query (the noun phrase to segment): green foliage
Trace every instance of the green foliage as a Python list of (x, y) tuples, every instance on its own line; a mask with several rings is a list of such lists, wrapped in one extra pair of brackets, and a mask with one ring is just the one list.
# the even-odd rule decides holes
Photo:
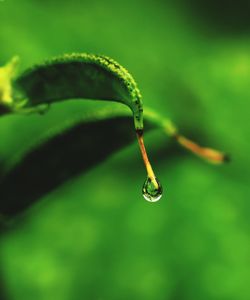
[(125, 68), (112, 59), (106, 56), (81, 53), (83, 54), (77, 54), (65, 55), (56, 58), (41, 65), (38, 65), (25, 72), (17, 78), (16, 82), (17, 93), (21, 98), (26, 99), (26, 105), (23, 107), (33, 107), (39, 104), (50, 103), (57, 101), (76, 98), (84, 99), (107, 100), (117, 101), (123, 103), (131, 108), (134, 116), (135, 127), (139, 130), (143, 130), (142, 104), (141, 95), (133, 78)]
[[(118, 106), (96, 109), (91, 115), (82, 112), (72, 118), (69, 113), (60, 120), (54, 115), (56, 124), (46, 130), (47, 118), (43, 117), (43, 126), (40, 133), (35, 135), (35, 139), (20, 151), (3, 162), (0, 180), (0, 214), (4, 217), (15, 215), (23, 211), (31, 204), (56, 187), (75, 175), (85, 171), (105, 158), (113, 152), (131, 141), (131, 133), (129, 129), (125, 132), (119, 130), (128, 118), (127, 111)], [(110, 58), (103, 56), (83, 53), (79, 54), (65, 55), (51, 60), (41, 65), (37, 65), (18, 76), (14, 82), (13, 75), (16, 65), (16, 58), (0, 69), (0, 75), (2, 74), (0, 101), (2, 108), (2, 115), (14, 113), (22, 113), (26, 114), (47, 112), (49, 104), (59, 101), (77, 99), (85, 100), (89, 99), (121, 102), (131, 108), (133, 113), (135, 130), (141, 137), (144, 131), (143, 120), (143, 108), (140, 93), (134, 80), (126, 69)], [(146, 118), (148, 123), (148, 128), (159, 127), (171, 136), (176, 133), (176, 129), (169, 120), (163, 118), (152, 110), (146, 110)], [(150, 177), (146, 180), (143, 190), (143, 194), (146, 199), (160, 199), (162, 192), (161, 184), (156, 180), (157, 188)], [(38, 119), (32, 122), (41, 122)], [(49, 114), (49, 120), (53, 116)], [(115, 127), (116, 131), (110, 129)], [(86, 161), (83, 157), (88, 157)]]
[[(94, 111), (83, 110), (82, 106), (78, 105), (79, 109), (70, 115), (69, 110), (62, 113), (65, 105), (70, 109), (70, 104), (63, 103), (52, 108), (54, 109), (41, 117), (36, 115), (30, 116), (19, 117), (20, 128), (28, 127), (31, 121), (40, 124), (35, 133), (31, 133), (29, 143), (25, 144), (14, 154), (10, 153), (2, 163), (0, 178), (0, 212), (3, 217), (13, 216), (22, 212), (33, 203), (61, 184), (68, 180), (73, 176), (87, 171), (98, 164), (116, 151), (135, 141), (135, 135), (129, 111), (120, 105), (110, 105), (106, 104), (106, 107), (96, 105)], [(170, 134), (172, 129), (170, 121), (162, 118), (150, 110), (146, 109), (145, 117), (146, 131), (156, 128), (163, 128), (166, 132)]]
[[(27, 211), (25, 218), (16, 221), (0, 238), (2, 284), (0, 293), (5, 293), (10, 300), (126, 299), (161, 300), (165, 299), (248, 300), (250, 291), (248, 282), (250, 277), (249, 258), (250, 247), (249, 232), (249, 150), (249, 103), (250, 49), (249, 30), (240, 31), (241, 26), (232, 26), (238, 30), (231, 33), (230, 26), (220, 28), (225, 18), (235, 23), (239, 19), (226, 17), (227, 9), (219, 10), (216, 25), (204, 6), (186, 1), (95, 1), (84, 3), (80, 1), (6, 1), (0, 2), (1, 38), (1, 66), (17, 53), (22, 59), (21, 69), (25, 69), (38, 61), (63, 53), (81, 52), (104, 53), (115, 58), (129, 69), (137, 80), (147, 104), (175, 121), (181, 129), (205, 144), (210, 144), (229, 151), (234, 158), (230, 166), (223, 166), (217, 169), (171, 147), (162, 132), (152, 130), (147, 137), (150, 152), (166, 194), (159, 203), (152, 205), (141, 199), (137, 190), (145, 173), (137, 154), (137, 145), (128, 146), (99, 165), (78, 176), (46, 195), (35, 205)], [(87, 115), (97, 111), (105, 103), (72, 101), (53, 105), (47, 115), (5, 116), (0, 118), (0, 156), (2, 162), (24, 151), (35, 138), (64, 122), (69, 116), (73, 119), (83, 111)], [(237, 16), (242, 9), (235, 3)], [(127, 133), (127, 120), (121, 128)]]

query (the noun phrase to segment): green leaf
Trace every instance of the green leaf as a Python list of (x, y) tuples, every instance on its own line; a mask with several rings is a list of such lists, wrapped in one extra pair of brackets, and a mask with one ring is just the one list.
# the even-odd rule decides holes
[(120, 102), (130, 107), (134, 116), (134, 121), (136, 129), (143, 130), (143, 119), (142, 115), (143, 111), (141, 96), (140, 92), (134, 79), (125, 68), (112, 59), (106, 56), (82, 53), (78, 54), (63, 55), (36, 66), (26, 71), (18, 77), (15, 83), (16, 89), (15, 93), (17, 94), (19, 99), (26, 99), (26, 104), (22, 108), (30, 108), (41, 104), (75, 98), (101, 100), (108, 100)]
[[(32, 143), (17, 153), (8, 161), (4, 163), (0, 180), (0, 195), (2, 200), (0, 204), (0, 212), (4, 215), (13, 215), (23, 210), (35, 201), (71, 177), (87, 170), (94, 165), (103, 160), (112, 153), (133, 140), (133, 130), (129, 124), (128, 111), (120, 108), (115, 110), (109, 107), (101, 111), (95, 110), (91, 117), (81, 115), (77, 118), (73, 118), (69, 115), (54, 127), (49, 127), (49, 132), (45, 132)], [(148, 192), (146, 198), (153, 202), (160, 199), (162, 192), (161, 184), (156, 178), (147, 155), (143, 139), (143, 114), (141, 95), (134, 80), (127, 70), (111, 59), (105, 56), (85, 54), (73, 54), (59, 57), (26, 71), (16, 79), (13, 91), (10, 85), (13, 66), (12, 62), (0, 70), (6, 75), (7, 81), (2, 83), (2, 91), (8, 93), (2, 93), (2, 104), (9, 100), (8, 106), (13, 107), (13, 111), (37, 111), (37, 106), (74, 98), (113, 101), (122, 103), (132, 109), (137, 136), (148, 178), (146, 182), (150, 182), (150, 188), (143, 189)], [(213, 161), (220, 162), (224, 160), (224, 155), (213, 150), (203, 148), (182, 136), (178, 134), (176, 129), (171, 122), (151, 110), (147, 110), (146, 116), (151, 127), (160, 127), (169, 135), (174, 137), (180, 144), (197, 154)]]
[[(45, 195), (71, 178), (81, 173), (82, 174), (106, 159), (113, 153), (131, 143), (135, 140), (135, 136), (129, 111), (120, 105), (108, 105), (99, 109), (95, 106), (94, 112), (79, 112), (69, 115), (67, 110), (62, 114), (62, 103), (51, 112), (41, 117), (34, 114), (32, 121), (34, 124), (39, 122), (41, 127), (34, 133), (30, 135), (32, 141), (20, 148), (17, 153), (10, 153), (2, 164), (0, 175), (0, 214), (5, 217), (9, 216), (13, 216), (24, 211), (31, 205)], [(167, 135), (172, 136), (176, 130), (171, 121), (162, 117), (153, 111), (145, 108), (145, 126), (146, 132), (157, 128), (164, 131)], [(28, 128), (31, 119), (22, 117), (19, 121), (19, 126)], [(54, 119), (60, 114), (60, 118)]]
[[(13, 137), (15, 148), (19, 147), (19, 151), (12, 153), (8, 151), (5, 158), (1, 163), (0, 182), (0, 213), (5, 216), (11, 216), (19, 213), (46, 194), (72, 177), (80, 173), (84, 173), (94, 166), (98, 164), (112, 154), (135, 140), (135, 135), (132, 124), (129, 110), (119, 104), (96, 105), (90, 110), (76, 101), (72, 103), (64, 103), (57, 105), (48, 113), (42, 116), (37, 115), (33, 115), (29, 117), (21, 116), (18, 118), (16, 127), (26, 132), (28, 143), (24, 143), (22, 139), (18, 140), (15, 136)], [(161, 117), (150, 109), (145, 109), (145, 127), (146, 131), (156, 128), (162, 129), (171, 136), (175, 129), (172, 123), (168, 120)], [(38, 128), (34, 132), (30, 132), (30, 121)]]
[[(11, 146), (7, 146), (7, 153), (1, 162), (0, 181), (0, 213), (5, 216), (10, 216), (21, 212), (44, 195), (77, 174), (85, 172), (105, 159), (112, 154), (135, 140), (135, 135), (132, 124), (130, 111), (120, 104), (105, 104), (97, 103), (94, 107), (83, 105), (76, 100), (71, 103), (67, 102), (55, 105), (52, 110), (43, 116), (35, 115), (27, 117), (20, 115), (15, 126), (26, 135), (27, 143), (23, 142), (23, 136), (19, 139), (15, 136), (9, 138), (12, 142)], [(146, 131), (156, 128), (163, 129), (167, 135), (172, 136), (176, 130), (171, 121), (146, 108), (145, 113), (145, 127)], [(10, 152), (9, 148), (19, 148), (18, 151)], [(12, 120), (14, 116), (8, 116), (5, 121)], [(34, 128), (30, 128), (30, 123), (34, 123)]]
[[(1, 209), (2, 215), (14, 214), (25, 208), (35, 200), (67, 179), (83, 170), (87, 169), (92, 165), (105, 157), (127, 141), (118, 130), (116, 137), (110, 128), (120, 128), (119, 120), (101, 120), (105, 118), (114, 117), (112, 110), (108, 109), (103, 115), (96, 112), (94, 118), (100, 118), (98, 123), (84, 119), (69, 121), (69, 116), (54, 129), (50, 129), (49, 135), (38, 140), (24, 151), (15, 155), (15, 159), (4, 165), (0, 185), (2, 204)], [(7, 74), (7, 81), (2, 83), (2, 91), (5, 92), (6, 88), (8, 93), (3, 93), (1, 98), (3, 105), (9, 99), (8, 108), (14, 112), (39, 112), (39, 105), (75, 98), (101, 100), (121, 102), (130, 108), (133, 113), (135, 127), (140, 147), (148, 176), (152, 182), (154, 189), (158, 190), (160, 186), (155, 176), (147, 155), (143, 139), (143, 111), (140, 93), (134, 80), (127, 70), (113, 60), (105, 56), (86, 54), (73, 54), (59, 57), (26, 71), (15, 80), (14, 85), (10, 85), (12, 77), (8, 75), (13, 68), (11, 63), (2, 68), (3, 74)], [(159, 116), (150, 113), (148, 117), (161, 126), (166, 127)], [(83, 166), (79, 161), (90, 153), (92, 153)], [(171, 134), (175, 134), (175, 129), (170, 123), (170, 129)], [(16, 200), (15, 194), (19, 194), (17, 203)], [(14, 193), (11, 186), (16, 186)], [(132, 132), (127, 124), (127, 130)], [(80, 140), (79, 135), (85, 136)], [(116, 112), (116, 118), (120, 112)]]
[[(106, 112), (102, 110), (94, 113), (92, 116), (86, 117), (82, 112), (79, 116), (72, 118), (68, 117), (65, 121), (50, 127), (47, 131), (43, 128), (34, 141), (16, 153), (9, 157), (3, 164), (0, 180), (0, 210), (3, 215), (13, 215), (23, 210), (35, 201), (45, 194), (73, 176), (86, 171), (106, 158), (112, 153), (132, 142), (135, 138), (131, 120), (126, 109), (123, 116), (115, 113)], [(26, 122), (30, 121), (26, 117)], [(21, 120), (25, 123), (25, 118)], [(46, 123), (45, 119), (42, 123)]]
[[(135, 299), (139, 300), (194, 299), (215, 299), (248, 300), (250, 292), (248, 282), (250, 277), (249, 256), (250, 249), (249, 230), (249, 180), (250, 176), (249, 159), (249, 97), (250, 55), (249, 27), (235, 17), (241, 12), (246, 14), (250, 9), (242, 10), (242, 2), (212, 1), (217, 11), (204, 9), (211, 1), (88, 1), (42, 1), (36, 0), (30, 1), (6, 0), (0, 3), (1, 29), (1, 63), (16, 53), (20, 55), (24, 67), (59, 53), (78, 51), (103, 52), (118, 58), (135, 74), (146, 104), (175, 120), (185, 133), (200, 139), (204, 143), (211, 143), (231, 152), (235, 158), (231, 165), (218, 168), (203, 163), (189, 155), (184, 158), (169, 157), (161, 135), (151, 134), (146, 141), (149, 146), (166, 193), (160, 204), (152, 205), (140, 199), (138, 191), (142, 183), (140, 162), (136, 160), (138, 154), (133, 146), (82, 176), (43, 197), (40, 204), (29, 211), (24, 220), (1, 237), (0, 241), (2, 278), (6, 292), (8, 300), (89, 299)], [(5, 157), (5, 153), (18, 151), (19, 147), (29, 143), (30, 133), (46, 119), (47, 115), (40, 117), (31, 115), (27, 119), (27, 130), (20, 130), (24, 122), (15, 122), (21, 116), (12, 116), (12, 123), (0, 117), (0, 158)], [(228, 18), (230, 5), (234, 7), (233, 18)], [(243, 24), (244, 32), (233, 30)], [(213, 17), (215, 13), (219, 17), (220, 25)], [(227, 30), (226, 34), (221, 30), (224, 23)], [(224, 11), (217, 8), (224, 2)], [(94, 109), (98, 102), (90, 101)], [(49, 115), (53, 112), (56, 105), (52, 105)], [(17, 142), (8, 142), (15, 137)], [(204, 10), (196, 9), (198, 5)]]
[(109, 155), (135, 140), (131, 124), (131, 118), (127, 117), (118, 117), (109, 119), (96, 121), (82, 121), (60, 129), (52, 134), (37, 145), (35, 145), (20, 157), (2, 177), (0, 184), (0, 210), (3, 215), (13, 215), (22, 211), (34, 202), (53, 189), (77, 174), (85, 172), (97, 164), (106, 159)]
[(41, 65), (38, 65), (25, 72), (15, 81), (15, 89), (13, 93), (14, 100), (13, 111), (23, 111), (30, 112), (40, 110), (35, 107), (40, 104), (49, 104), (57, 101), (75, 98), (102, 100), (106, 100), (120, 102), (128, 106), (133, 111), (134, 123), (139, 145), (148, 177), (152, 182), (155, 191), (159, 190), (160, 186), (150, 163), (144, 143), (143, 134), (143, 107), (140, 93), (135, 81), (125, 68), (112, 59), (106, 56), (82, 53), (84, 54), (77, 54), (65, 55), (51, 60)]

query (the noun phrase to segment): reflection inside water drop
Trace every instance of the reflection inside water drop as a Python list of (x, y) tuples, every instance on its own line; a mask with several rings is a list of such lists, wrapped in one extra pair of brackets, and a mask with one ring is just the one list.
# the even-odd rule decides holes
[(151, 179), (148, 177), (144, 183), (143, 186), (142, 191), (144, 199), (150, 202), (157, 202), (162, 196), (162, 191), (163, 193), (162, 187), (159, 181), (158, 181), (156, 177), (155, 179), (158, 184), (158, 188), (156, 188)]

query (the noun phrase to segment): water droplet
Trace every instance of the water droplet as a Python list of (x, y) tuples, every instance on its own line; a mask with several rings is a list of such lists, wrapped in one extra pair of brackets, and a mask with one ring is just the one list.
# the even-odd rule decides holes
[(158, 184), (158, 188), (156, 188), (151, 179), (148, 177), (144, 183), (143, 186), (142, 191), (144, 199), (150, 202), (157, 202), (162, 196), (162, 191), (163, 193), (162, 187), (159, 181), (158, 181), (156, 177), (155, 179)]

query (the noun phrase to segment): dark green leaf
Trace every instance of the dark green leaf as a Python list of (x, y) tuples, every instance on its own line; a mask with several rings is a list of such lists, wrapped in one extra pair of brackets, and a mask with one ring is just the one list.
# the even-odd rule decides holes
[[(33, 116), (33, 122), (40, 122), (42, 125), (35, 137), (32, 133), (33, 142), (27, 145), (17, 153), (9, 153), (7, 158), (2, 163), (2, 174), (0, 174), (0, 211), (2, 215), (9, 216), (19, 213), (53, 189), (77, 174), (85, 172), (94, 166), (107, 158), (111, 154), (132, 142), (136, 139), (129, 111), (121, 107), (111, 110), (109, 106), (95, 111), (90, 115), (80, 112), (73, 117), (68, 116), (68, 119), (63, 120), (64, 116), (61, 111), (61, 122), (50, 123), (50, 119), (53, 119), (60, 110), (60, 105), (50, 113), (45, 116)], [(146, 117), (146, 130), (160, 126), (151, 117)], [(30, 124), (30, 117), (22, 117), (19, 123), (24, 127), (25, 123)]]
[(83, 54), (74, 54), (61, 56), (34, 67), (26, 71), (18, 77), (15, 83), (16, 89), (15, 93), (19, 99), (26, 99), (26, 108), (34, 107), (40, 104), (49, 103), (75, 98), (101, 100), (118, 101), (130, 107), (133, 113), (135, 125), (136, 129), (143, 129), (142, 106), (142, 102), (140, 93), (135, 81), (126, 69), (112, 59), (106, 56), (89, 54), (81, 53)]

